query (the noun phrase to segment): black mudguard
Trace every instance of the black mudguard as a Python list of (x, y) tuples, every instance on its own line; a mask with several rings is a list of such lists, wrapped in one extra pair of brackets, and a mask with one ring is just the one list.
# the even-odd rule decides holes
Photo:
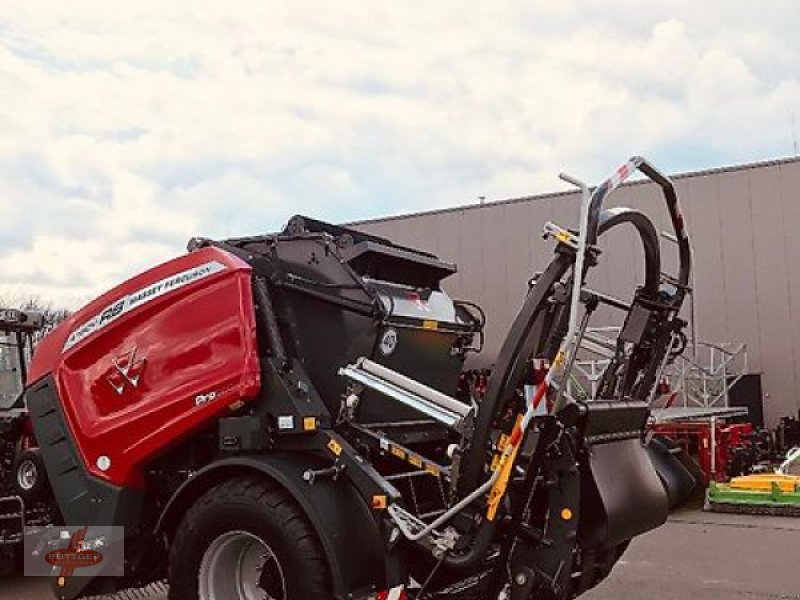
[(373, 514), (344, 475), (336, 481), (328, 479), (317, 480), (313, 485), (303, 480), (303, 473), (308, 469), (330, 466), (309, 454), (293, 453), (289, 454), (269, 453), (234, 457), (213, 462), (197, 473), (177, 490), (163, 512), (156, 529), (158, 533), (166, 533), (169, 537), (193, 501), (214, 485), (229, 478), (246, 474), (259, 473), (275, 481), (285, 488), (305, 512), (318, 535), (330, 566), (336, 599), (346, 600), (353, 597), (355, 592), (369, 587), (383, 584), (386, 571), (386, 555), (380, 531)]
[(703, 477), (702, 473), (692, 459), (673, 441), (663, 436), (656, 435), (651, 438), (646, 446), (648, 455), (655, 468), (668, 496), (670, 509), (675, 509), (682, 505), (703, 487)]
[(588, 456), (581, 462), (581, 522), (579, 532), (580, 545), (585, 548), (609, 549), (663, 524), (668, 516), (667, 494), (645, 449), (641, 437), (650, 410), (646, 403), (595, 402), (588, 405), (586, 436), (589, 445)]
[[(73, 440), (51, 375), (31, 385), (26, 391), (25, 396), (49, 482), (65, 525), (82, 526), (120, 526), (125, 528), (126, 541), (139, 535), (141, 524), (142, 493), (138, 490), (114, 486), (92, 476), (85, 467)], [(90, 586), (106, 583), (101, 578), (76, 575), (66, 578), (60, 587), (57, 579), (53, 577), (53, 591), (56, 597), (62, 600), (72, 600), (90, 592)]]

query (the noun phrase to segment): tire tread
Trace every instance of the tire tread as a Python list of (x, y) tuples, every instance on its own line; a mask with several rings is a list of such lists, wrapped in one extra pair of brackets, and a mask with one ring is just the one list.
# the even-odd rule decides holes
[[(235, 512), (237, 506), (262, 511), (265, 519), (273, 519), (278, 523), (286, 541), (294, 547), (302, 561), (302, 565), (282, 565), (285, 571), (301, 569), (304, 589), (301, 600), (332, 597), (329, 568), (316, 532), (295, 500), (278, 484), (263, 477), (253, 476), (230, 479), (212, 487), (191, 506), (178, 527), (170, 548), (168, 566), (169, 600), (198, 600), (196, 574), (192, 582), (192, 570), (185, 568), (183, 557), (195, 544), (194, 537), (198, 534), (199, 523), (213, 515), (228, 511)], [(287, 600), (297, 600), (293, 596)]]

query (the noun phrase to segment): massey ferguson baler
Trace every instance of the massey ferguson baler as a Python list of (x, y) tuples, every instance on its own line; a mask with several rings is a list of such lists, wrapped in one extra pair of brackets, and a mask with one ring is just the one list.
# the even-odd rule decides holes
[[(583, 189), (579, 229), (570, 231), (548, 222), (544, 233), (556, 242), (550, 266), (536, 276), (496, 360), (485, 393), (455, 399), (465, 356), (480, 349), (485, 318), (477, 305), (451, 299), (440, 285), (456, 267), (433, 255), (364, 233), (296, 216), (281, 233), (220, 241), (192, 239), (188, 253), (131, 279), (81, 309), (40, 343), (29, 371), (26, 394), (29, 446), (38, 449), (49, 480), (48, 502), (56, 524), (124, 526), (125, 577), (86, 577), (76, 574), (53, 581), (56, 594), (67, 599), (167, 579), (173, 600), (362, 600), (379, 598), (566, 599), (582, 594), (607, 576), (632, 538), (664, 523), (675, 477), (666, 461), (651, 462), (644, 440), (649, 400), (663, 367), (682, 350), (684, 322), (678, 316), (688, 288), (691, 251), (672, 182), (642, 159), (634, 157), (594, 191)], [(586, 288), (585, 273), (603, 259), (599, 244), (604, 231), (626, 224), (636, 229), (644, 250), (644, 283), (626, 301)], [(590, 319), (601, 304), (618, 311), (624, 324), (596, 398), (577, 402), (565, 387)], [(663, 276), (657, 231), (645, 214), (628, 208), (601, 209), (606, 197), (637, 168), (661, 186), (679, 247), (679, 273)]]

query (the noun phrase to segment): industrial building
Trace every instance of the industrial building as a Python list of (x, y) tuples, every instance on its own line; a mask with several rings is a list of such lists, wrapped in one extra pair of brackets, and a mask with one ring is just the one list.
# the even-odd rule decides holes
[[(765, 423), (772, 426), (783, 416), (796, 416), (800, 407), (800, 240), (800, 158), (791, 158), (673, 175), (694, 248), (694, 326), (698, 341), (746, 343), (748, 374), (760, 376)], [(476, 364), (490, 366), (526, 292), (527, 281), (550, 260), (553, 243), (542, 239), (542, 227), (548, 220), (570, 228), (577, 222), (579, 193), (566, 191), (364, 221), (354, 224), (358, 229), (429, 251), (457, 264), (459, 272), (444, 282), (450, 295), (480, 303), (488, 314), (486, 348)], [(643, 258), (633, 236), (623, 231), (601, 240), (603, 255), (589, 282), (599, 290), (620, 294), (640, 281)], [(656, 226), (668, 231), (667, 218), (658, 188), (653, 183), (633, 181), (613, 195), (608, 204), (643, 209), (647, 214), (661, 216)], [(664, 240), (665, 272), (671, 268), (670, 241)]]

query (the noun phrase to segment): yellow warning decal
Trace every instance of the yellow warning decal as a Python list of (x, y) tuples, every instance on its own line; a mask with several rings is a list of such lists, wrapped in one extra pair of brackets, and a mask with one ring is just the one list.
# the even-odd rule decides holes
[(342, 447), (335, 439), (331, 438), (327, 445), (328, 449), (337, 457), (342, 453)]
[(422, 460), (418, 457), (413, 455), (409, 455), (408, 460), (409, 463), (418, 468), (422, 468), (423, 464)]
[(306, 431), (313, 431), (317, 429), (317, 424), (316, 417), (305, 417), (303, 421), (304, 429)]
[(424, 320), (423, 323), (423, 328), (427, 330), (437, 330), (438, 328), (438, 321), (432, 320)]
[(567, 230), (562, 230), (555, 234), (555, 238), (560, 242), (564, 243), (568, 243), (572, 240), (572, 236)]
[[(505, 443), (502, 453), (495, 455), (492, 465), (492, 471), (500, 471), (489, 495), (487, 513), (487, 519), (492, 522), (495, 518), (500, 502), (505, 494), (513, 466), (515, 462), (521, 444), (517, 443), (515, 447), (510, 447), (510, 438)], [(518, 414), (515, 422), (514, 431), (522, 426), (523, 415)]]
[(403, 449), (396, 446), (392, 446), (390, 449), (392, 455), (403, 460), (407, 459), (406, 458), (406, 453)]
[(501, 457), (500, 453), (493, 456), (492, 462), (490, 468), (492, 472), (496, 471), (500, 464)]
[(505, 454), (501, 457), (497, 468), (500, 472), (497, 479), (490, 492), (487, 513), (487, 519), (492, 522), (495, 518), (500, 502), (505, 494), (512, 468), (515, 462), (519, 446), (517, 446), (509, 454)]
[(508, 444), (510, 440), (510, 436), (504, 433), (503, 435), (502, 433), (498, 442), (497, 449), (499, 452), (503, 452)]
[(439, 469), (433, 465), (428, 464), (425, 467), (426, 472), (436, 477), (440, 477), (441, 473)]

